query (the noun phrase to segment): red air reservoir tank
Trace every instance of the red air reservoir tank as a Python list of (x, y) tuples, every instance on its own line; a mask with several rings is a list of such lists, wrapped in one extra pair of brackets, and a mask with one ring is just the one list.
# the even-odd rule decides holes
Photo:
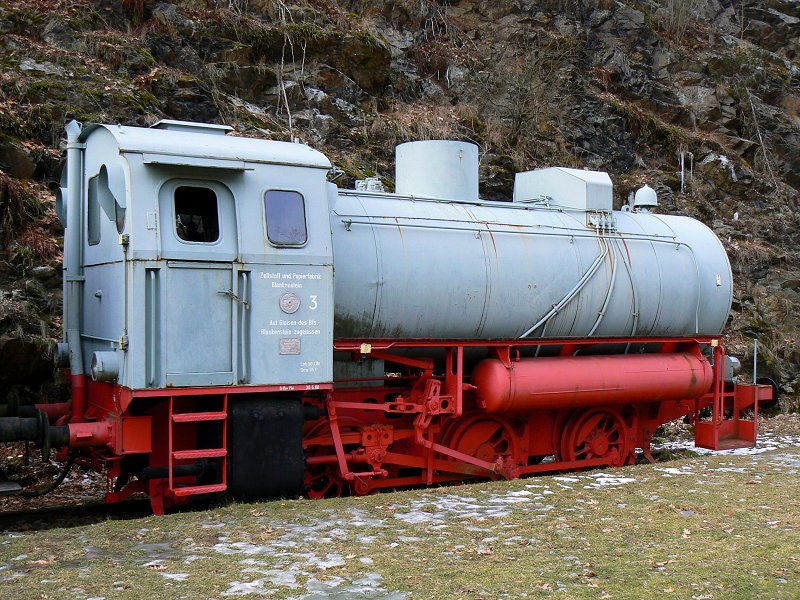
[(477, 364), (472, 376), (472, 384), (476, 387), (479, 406), (488, 412), (494, 413), (517, 412), (530, 410), (695, 399), (708, 392), (712, 385), (712, 367), (704, 357), (690, 353), (653, 354), (527, 358), (512, 362), (508, 368), (498, 359), (486, 359)]

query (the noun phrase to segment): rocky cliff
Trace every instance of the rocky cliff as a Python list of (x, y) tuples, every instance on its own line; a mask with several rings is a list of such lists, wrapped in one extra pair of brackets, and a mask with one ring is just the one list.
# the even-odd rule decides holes
[(569, 165), (610, 171), (619, 205), (644, 181), (658, 190), (662, 212), (687, 214), (703, 220), (722, 237), (733, 263), (736, 291), (728, 329), (730, 350), (751, 361), (752, 336), (760, 337), (759, 372), (781, 381), (784, 409), (798, 406), (798, 308), (800, 304), (800, 255), (797, 250), (800, 177), (800, 4), (791, 0), (465, 1), (387, 0), (223, 0), (160, 2), (148, 0), (0, 0), (0, 383), (6, 396), (58, 395), (47, 359), (47, 340), (59, 334), (59, 227), (52, 210), (53, 192), (61, 175), (64, 119), (149, 125), (162, 118), (228, 123), (242, 135), (301, 140), (327, 153), (342, 171), (341, 186), (368, 175), (380, 175), (391, 190), (394, 144), (407, 140), (443, 138), (470, 140), (480, 147), (482, 197), (510, 198), (514, 172), (546, 165)]

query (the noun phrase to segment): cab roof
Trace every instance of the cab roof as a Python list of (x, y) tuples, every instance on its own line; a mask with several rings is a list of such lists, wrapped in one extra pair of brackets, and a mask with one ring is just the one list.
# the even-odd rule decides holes
[(115, 138), (121, 153), (138, 153), (169, 156), (288, 165), (324, 169), (331, 169), (331, 163), (325, 155), (304, 144), (240, 137), (225, 135), (230, 127), (217, 125), (164, 120), (149, 128), (102, 124), (91, 124), (82, 129), (79, 140), (86, 141), (97, 129), (105, 129)]

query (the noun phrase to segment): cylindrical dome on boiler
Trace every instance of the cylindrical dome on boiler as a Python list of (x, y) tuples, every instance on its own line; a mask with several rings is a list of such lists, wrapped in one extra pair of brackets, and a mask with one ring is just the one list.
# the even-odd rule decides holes
[(396, 192), (400, 195), (433, 198), (447, 200), (478, 201), (478, 147), (472, 143), (443, 140), (429, 140), (403, 143), (396, 147)]

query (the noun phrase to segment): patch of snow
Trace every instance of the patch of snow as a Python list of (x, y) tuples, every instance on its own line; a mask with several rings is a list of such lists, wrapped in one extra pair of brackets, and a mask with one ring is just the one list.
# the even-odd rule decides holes
[(695, 473), (689, 470), (683, 470), (683, 468), (665, 467), (655, 467), (655, 470), (663, 472), (665, 477), (670, 477), (673, 475), (694, 475)]
[(189, 577), (189, 573), (170, 573), (160, 572), (161, 576), (169, 580), (179, 581), (180, 582), (185, 581)]
[(742, 456), (762, 454), (769, 451), (789, 447), (795, 447), (800, 446), (800, 436), (792, 435), (783, 435), (779, 436), (770, 433), (766, 433), (759, 436), (755, 447), (739, 448), (724, 450), (710, 450), (703, 448), (695, 447), (692, 440), (687, 440), (668, 442), (653, 446), (653, 449), (660, 450), (668, 450), (672, 451), (689, 450), (701, 455), (718, 456), (726, 456), (731, 455)]
[(271, 549), (267, 546), (251, 544), (246, 542), (235, 542), (228, 544), (218, 543), (211, 547), (211, 549), (224, 555), (237, 554), (269, 554)]
[(317, 591), (326, 591), (331, 588), (335, 588), (340, 586), (345, 582), (344, 578), (336, 576), (329, 577), (327, 577), (323, 580), (320, 580), (315, 577), (309, 579), (306, 585), (307, 589)]
[(229, 589), (221, 594), (224, 596), (242, 596), (252, 594), (266, 595), (274, 591), (265, 588), (263, 580), (258, 579), (248, 582), (232, 581), (229, 585)]
[(635, 478), (617, 475), (601, 472), (597, 473), (592, 473), (587, 476), (596, 480), (583, 487), (585, 488), (593, 488), (598, 489), (603, 487), (623, 485), (638, 482)]
[(266, 576), (263, 578), (269, 581), (273, 585), (290, 588), (299, 588), (300, 586), (297, 581), (297, 575), (301, 574), (305, 576), (306, 572), (294, 570), (287, 570), (269, 569), (265, 570), (256, 568), (249, 568), (241, 570), (244, 573), (255, 573)]
[(790, 454), (777, 454), (769, 457), (769, 462), (774, 465), (792, 467), (800, 467), (800, 455)]
[(146, 568), (150, 568), (162, 566), (164, 562), (164, 561), (160, 559), (156, 559), (143, 564), (142, 566)]
[(419, 511), (411, 511), (407, 513), (395, 513), (394, 517), (408, 524), (427, 523), (442, 519), (445, 516), (441, 513), (430, 513)]
[(385, 527), (386, 525), (382, 519), (371, 517), (362, 510), (360, 509), (352, 508), (348, 510), (350, 516), (347, 525), (354, 527)]
[(377, 536), (360, 536), (355, 540), (358, 542), (362, 544), (370, 544), (374, 542), (377, 538)]
[(508, 504), (524, 503), (532, 501), (531, 499), (526, 497), (513, 496), (509, 494), (508, 496), (491, 498), (488, 502), (495, 504)]
[(741, 467), (718, 467), (708, 469), (715, 472), (726, 472), (743, 473), (747, 473), (748, 469)]
[(204, 557), (197, 555), (189, 555), (184, 558), (183, 563), (185, 564), (189, 564)]
[(331, 553), (327, 553), (324, 559), (313, 556), (309, 557), (309, 563), (323, 570), (335, 567), (343, 566), (345, 562), (344, 558), (340, 555)]

